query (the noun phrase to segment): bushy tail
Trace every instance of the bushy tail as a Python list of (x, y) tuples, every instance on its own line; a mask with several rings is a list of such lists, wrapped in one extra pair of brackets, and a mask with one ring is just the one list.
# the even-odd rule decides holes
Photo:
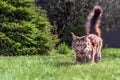
[(93, 10), (91, 11), (87, 18), (86, 29), (87, 34), (97, 34), (95, 35), (100, 36), (101, 35), (101, 31), (99, 27), (100, 25), (102, 15), (103, 11), (103, 9), (99, 6), (94, 6)]

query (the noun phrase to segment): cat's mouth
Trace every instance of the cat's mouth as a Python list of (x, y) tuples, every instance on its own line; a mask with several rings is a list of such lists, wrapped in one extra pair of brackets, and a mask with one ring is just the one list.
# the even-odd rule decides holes
[(86, 46), (83, 47), (82, 45), (82, 47), (80, 46), (75, 49), (82, 52), (84, 52), (86, 50)]
[(81, 51), (85, 49), (81, 47), (79, 47), (78, 46), (77, 50)]

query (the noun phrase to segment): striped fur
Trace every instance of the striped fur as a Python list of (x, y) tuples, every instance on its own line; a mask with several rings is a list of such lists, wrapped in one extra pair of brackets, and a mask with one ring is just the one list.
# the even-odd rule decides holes
[(101, 32), (99, 26), (100, 26), (101, 18), (103, 11), (101, 7), (99, 6), (94, 6), (93, 10), (91, 11), (87, 18), (86, 29), (86, 33), (87, 35), (80, 37), (76, 36), (73, 32), (72, 34), (71, 32), (73, 40), (72, 43), (72, 49), (75, 50), (76, 54), (76, 61), (82, 63), (91, 62), (95, 62), (93, 61), (97, 62), (101, 60), (101, 55), (102, 41), (103, 43), (101, 36), (100, 38)]

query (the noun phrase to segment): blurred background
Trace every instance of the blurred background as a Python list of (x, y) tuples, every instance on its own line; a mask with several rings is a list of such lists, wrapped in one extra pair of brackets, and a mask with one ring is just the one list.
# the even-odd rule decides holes
[(48, 13), (47, 13), (50, 20), (50, 21), (54, 27), (53, 32), (53, 33), (58, 34), (58, 36), (61, 40), (61, 42), (65, 41), (69, 46), (71, 42), (70, 33), (71, 31), (80, 36), (82, 36), (85, 32), (84, 28), (85, 28), (86, 17), (90, 11), (93, 7), (95, 5), (100, 5), (103, 9), (104, 11), (101, 26), (102, 32), (102, 36), (104, 40), (105, 47), (120, 47), (120, 40), (119, 36), (120, 32), (120, 15), (119, 17), (120, 9), (120, 1), (118, 0), (85, 0), (49, 0), (35, 0), (35, 4), (38, 6), (40, 6), (44, 9), (47, 10)]
[(28, 54), (29, 55), (38, 54), (42, 55), (43, 54), (49, 54), (50, 51), (54, 49), (59, 49), (61, 45), (61, 43), (63, 47), (68, 46), (70, 49), (71, 45), (72, 39), (70, 32), (74, 32), (77, 36), (82, 36), (86, 34), (85, 31), (86, 18), (89, 13), (93, 8), (94, 5), (99, 5), (104, 9), (101, 25), (100, 27), (102, 31), (102, 36), (104, 43), (104, 47), (112, 47), (119, 48), (120, 46), (120, 36), (119, 38), (120, 30), (120, 15), (119, 17), (120, 9), (120, 0), (0, 0), (0, 50), (0, 54), (3, 55), (24, 55)]

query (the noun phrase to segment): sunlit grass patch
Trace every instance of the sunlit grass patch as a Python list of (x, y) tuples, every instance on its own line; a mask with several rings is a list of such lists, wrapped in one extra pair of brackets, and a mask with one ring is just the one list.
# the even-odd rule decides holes
[(111, 48), (113, 49), (103, 49), (103, 57), (101, 62), (97, 63), (81, 64), (82, 65), (78, 64), (76, 66), (75, 62), (75, 58), (73, 54), (71, 55), (64, 55), (40, 56), (39, 55), (33, 56), (25, 56), (7, 57), (1, 56), (0, 59), (0, 80), (119, 80), (120, 78), (120, 59), (120, 55), (119, 53), (120, 49), (115, 49)]

